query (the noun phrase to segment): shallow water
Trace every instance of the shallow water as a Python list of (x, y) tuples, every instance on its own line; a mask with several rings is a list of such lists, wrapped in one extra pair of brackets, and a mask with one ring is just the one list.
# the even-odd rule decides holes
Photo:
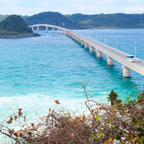
[[(16, 108), (22, 107), (24, 111), (34, 118), (37, 115), (42, 115), (47, 113), (49, 107), (53, 107), (55, 99), (59, 99), (63, 107), (74, 112), (81, 112), (85, 111), (84, 103), (85, 97), (83, 89), (79, 83), (86, 83), (88, 79), (87, 91), (90, 95), (91, 98), (99, 102), (107, 103), (107, 96), (113, 88), (118, 93), (120, 98), (124, 100), (131, 94), (134, 96), (138, 89), (143, 89), (144, 81), (144, 77), (132, 71), (132, 78), (128, 79), (123, 79), (121, 65), (117, 63), (112, 67), (107, 67), (106, 56), (102, 59), (97, 59), (95, 54), (90, 54), (89, 52), (69, 38), (62, 34), (49, 32), (50, 33), (41, 32), (42, 36), (38, 37), (15, 39), (0, 39), (0, 119), (5, 118), (12, 113), (18, 109)], [(139, 58), (144, 59), (144, 29), (133, 29), (135, 30), (128, 29), (122, 30), (79, 30), (78, 32), (85, 35), (128, 53), (135, 54), (135, 40), (136, 42), (136, 54)]]

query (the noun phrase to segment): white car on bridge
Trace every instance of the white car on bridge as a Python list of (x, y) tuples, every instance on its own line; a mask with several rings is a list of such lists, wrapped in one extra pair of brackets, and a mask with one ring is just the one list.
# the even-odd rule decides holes
[(134, 55), (127, 55), (127, 60), (128, 60), (133, 63), (135, 62), (135, 58)]

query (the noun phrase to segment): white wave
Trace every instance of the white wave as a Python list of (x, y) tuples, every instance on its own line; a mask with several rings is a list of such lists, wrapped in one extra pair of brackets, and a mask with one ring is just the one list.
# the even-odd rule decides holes
[[(1, 115), (0, 119), (4, 118), (16, 112), (18, 108), (22, 108), (26, 114), (32, 118), (35, 118), (35, 116), (41, 116), (47, 114), (49, 108), (54, 108), (56, 104), (55, 103), (54, 101), (57, 99), (59, 100), (61, 104), (57, 107), (60, 109), (63, 109), (68, 112), (73, 113), (76, 115), (79, 114), (86, 113), (87, 109), (84, 102), (85, 102), (86, 98), (82, 97), (78, 98), (79, 97), (64, 97), (52, 96), (35, 93), (34, 94), (22, 95), (7, 97), (0, 97), (0, 117)], [(98, 102), (106, 102), (106, 96), (100, 97), (96, 96), (98, 97), (92, 97), (92, 99)]]

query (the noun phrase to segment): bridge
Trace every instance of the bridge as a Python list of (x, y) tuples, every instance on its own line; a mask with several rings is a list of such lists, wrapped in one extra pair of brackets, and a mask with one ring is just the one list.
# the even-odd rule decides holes
[(45, 27), (46, 32), (50, 31), (49, 30), (50, 27), (54, 33), (55, 29), (56, 30), (60, 32), (62, 32), (67, 36), (74, 40), (75, 41), (79, 43), (87, 49), (89, 49), (89, 52), (92, 53), (96, 52), (97, 58), (102, 58), (102, 57), (104, 53), (107, 57), (107, 64), (110, 66), (114, 65), (114, 61), (116, 61), (122, 64), (123, 73), (123, 77), (131, 77), (131, 70), (132, 70), (144, 76), (144, 60), (137, 58), (135, 56), (133, 64), (130, 60), (127, 59), (128, 54), (116, 49), (104, 44), (90, 38), (86, 36), (84, 36), (78, 33), (68, 29), (53, 25), (45, 24), (37, 24), (35, 25), (30, 25), (29, 27), (34, 31), (35, 27), (38, 32), (40, 29), (40, 27)]
[(31, 30), (34, 31), (35, 27), (37, 31), (40, 31), (40, 27), (45, 27), (46, 32), (50, 31), (49, 30), (50, 27), (54, 33), (55, 30), (58, 30), (60, 32), (65, 32), (66, 29), (58, 26), (47, 24), (37, 24), (36, 25), (32, 25), (28, 26), (33, 29)]

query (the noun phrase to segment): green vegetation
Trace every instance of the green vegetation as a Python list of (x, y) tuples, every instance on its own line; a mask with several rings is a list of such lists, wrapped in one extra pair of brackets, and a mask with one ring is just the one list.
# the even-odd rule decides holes
[(4, 20), (7, 16), (8, 15), (0, 15), (0, 21)]
[(144, 28), (144, 14), (129, 14), (117, 13), (115, 14), (104, 14), (88, 15), (78, 14), (74, 14), (70, 16), (67, 16), (68, 19), (76, 21), (76, 23), (78, 23), (81, 28)]
[[(122, 13), (108, 14), (96, 14), (92, 15), (80, 14), (80, 13), (69, 15), (71, 14), (63, 15), (61, 13), (55, 12), (41, 12), (43, 13), (36, 14), (32, 16), (24, 16), (22, 17), (28, 25), (35, 24), (40, 24), (38, 23), (45, 24), (50, 24), (68, 28), (73, 29), (87, 29), (104, 28), (144, 28), (144, 14), (126, 14)], [(0, 15), (0, 21), (3, 20), (3, 19), (8, 16)]]
[(45, 12), (37, 14), (36, 14), (32, 16), (28, 17), (24, 17), (25, 20), (27, 24), (31, 25), (32, 24), (40, 24), (38, 23), (43, 24), (50, 24), (59, 26), (69, 28), (77, 27), (76, 23), (73, 22), (63, 15), (57, 12)]
[[(85, 104), (89, 111), (89, 115), (72, 116), (64, 111), (57, 109), (60, 104), (59, 100), (55, 100), (56, 105), (53, 109), (49, 109), (48, 114), (44, 117), (42, 117), (40, 121), (28, 123), (23, 111), (20, 107), (15, 114), (10, 116), (8, 120), (0, 124), (0, 133), (8, 137), (15, 143), (20, 144), (33, 144), (31, 143), (38, 144), (116, 144), (144, 144), (144, 92), (143, 90), (136, 100), (131, 100), (126, 103), (115, 103), (118, 95), (112, 90), (109, 96), (110, 100), (115, 102), (111, 105), (107, 105), (101, 104), (89, 99), (87, 93), (85, 93), (87, 98)], [(14, 129), (12, 124), (19, 126), (19, 130)]]
[(118, 99), (118, 94), (112, 90), (108, 97), (107, 96), (109, 102), (110, 100), (111, 104), (112, 105), (121, 103), (121, 101), (122, 100)]
[(21, 36), (33, 36), (33, 32), (32, 31), (27, 25), (23, 19), (19, 16), (15, 15), (12, 15), (7, 17), (2, 21), (0, 23), (0, 37), (6, 37)]
[(121, 13), (111, 14), (97, 14), (93, 15), (77, 14), (67, 15), (63, 15), (57, 12), (44, 12), (28, 17), (24, 17), (24, 18), (28, 25), (29, 24), (36, 24), (40, 23), (57, 25), (60, 26), (68, 28), (77, 29), (85, 29), (102, 28), (144, 28), (144, 14), (125, 14)]

